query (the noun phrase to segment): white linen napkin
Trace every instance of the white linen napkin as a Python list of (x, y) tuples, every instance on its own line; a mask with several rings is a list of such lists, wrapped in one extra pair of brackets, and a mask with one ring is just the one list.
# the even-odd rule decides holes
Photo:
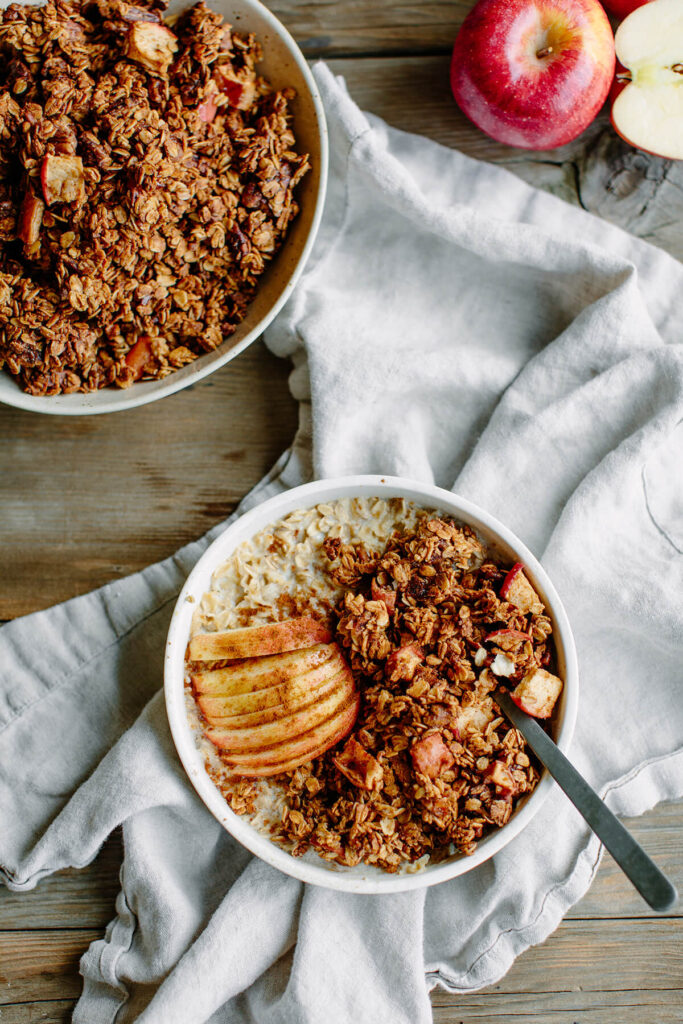
[[(638, 814), (660, 800), (683, 795), (683, 705), (679, 699), (683, 605), (683, 351), (674, 327), (683, 312), (683, 267), (664, 254), (494, 168), (415, 136), (400, 133), (361, 113), (323, 64), (315, 69), (331, 126), (332, 176), (324, 223), (311, 263), (290, 302), (267, 334), (269, 346), (293, 359), (292, 389), (303, 412), (297, 442), (242, 507), (310, 477), (362, 472), (400, 473), (451, 487), (499, 516), (533, 548), (558, 587), (575, 631), (581, 672), (581, 706), (571, 758), (620, 814)], [(170, 738), (159, 688), (166, 627), (181, 581), (220, 527), (161, 564), (54, 609), (21, 619), (0, 630), (0, 876), (13, 890), (32, 888), (46, 873), (90, 862), (110, 830), (122, 823), (125, 849), (116, 919), (83, 957), (84, 991), (73, 1018), (79, 1024), (228, 1022), (232, 1024), (426, 1024), (431, 1018), (427, 990), (436, 983), (465, 992), (497, 981), (521, 951), (545, 938), (589, 885), (599, 862), (599, 845), (558, 790), (528, 828), (495, 858), (460, 879), (415, 893), (365, 898), (302, 885), (249, 856), (208, 814), (185, 779)]]

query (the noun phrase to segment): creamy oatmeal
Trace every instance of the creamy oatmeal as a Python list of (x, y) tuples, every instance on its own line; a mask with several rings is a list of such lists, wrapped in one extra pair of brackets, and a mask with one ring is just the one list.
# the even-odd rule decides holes
[[(503, 682), (520, 704), (534, 705), (538, 717), (549, 717), (562, 684), (552, 673), (553, 655), (550, 619), (521, 566), (503, 565), (466, 525), (398, 499), (341, 499), (292, 513), (245, 541), (215, 573), (193, 616), (192, 635), (251, 636), (251, 627), (317, 620), (330, 643), (310, 642), (310, 659), (338, 658), (355, 701), (353, 715), (338, 742), (317, 757), (270, 777), (250, 777), (242, 762), (256, 765), (260, 753), (249, 748), (250, 725), (262, 717), (260, 712), (238, 716), (245, 755), (225, 754), (220, 726), (222, 700), (219, 679), (292, 663), (292, 655), (187, 665), (186, 709), (209, 773), (233, 809), (298, 856), (310, 851), (342, 865), (372, 864), (391, 872), (418, 867), (457, 851), (469, 855), (484, 832), (506, 824), (519, 799), (534, 789), (540, 777), (521, 736), (501, 715), (492, 693)], [(313, 702), (302, 710), (304, 720), (317, 709)], [(282, 721), (300, 722), (284, 708)], [(206, 699), (206, 691), (218, 687), (219, 696)]]

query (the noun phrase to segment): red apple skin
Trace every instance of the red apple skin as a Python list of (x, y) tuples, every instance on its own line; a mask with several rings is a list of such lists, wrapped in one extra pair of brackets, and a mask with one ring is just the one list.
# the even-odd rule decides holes
[(635, 10), (651, 0), (603, 0), (603, 5), (609, 13), (622, 20)]
[(606, 13), (597, 0), (480, 0), (465, 19), (455, 42), (451, 64), (451, 87), (457, 103), (470, 120), (489, 136), (502, 143), (526, 149), (550, 149), (566, 144), (575, 138), (591, 123), (607, 97), (614, 75), (615, 62), (614, 39)]

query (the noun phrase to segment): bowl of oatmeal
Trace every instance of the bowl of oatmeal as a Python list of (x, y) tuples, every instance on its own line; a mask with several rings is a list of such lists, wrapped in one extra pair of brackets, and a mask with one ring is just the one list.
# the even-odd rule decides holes
[(172, 0), (167, 8), (153, 0), (42, 0), (10, 4), (0, 0), (0, 231), (0, 401), (37, 412), (82, 415), (122, 410), (150, 402), (197, 382), (230, 361), (260, 335), (290, 295), (310, 253), (322, 214), (327, 172), (327, 135), (321, 99), (305, 60), (288, 32), (259, 0)]
[(473, 504), (443, 489), (398, 478), (367, 476), (311, 483), (269, 499), (231, 524), (201, 557), (180, 594), (169, 631), (165, 664), (165, 693), (170, 726), (181, 761), (200, 797), (222, 825), (247, 848), (277, 868), (304, 881), (346, 891), (380, 893), (431, 885), (467, 872), (496, 853), (527, 825), (554, 784), (494, 702), (499, 684), (541, 721), (565, 753), (574, 729), (578, 700), (578, 673), (571, 627), (556, 591), (538, 561), (504, 525)]

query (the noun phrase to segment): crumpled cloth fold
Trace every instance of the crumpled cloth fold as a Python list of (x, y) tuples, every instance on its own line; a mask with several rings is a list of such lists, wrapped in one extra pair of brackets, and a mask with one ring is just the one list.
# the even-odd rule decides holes
[[(571, 758), (617, 813), (637, 815), (661, 800), (683, 796), (683, 704), (680, 700), (683, 571), (683, 350), (677, 329), (683, 315), (683, 269), (674, 259), (596, 219), (530, 187), (509, 174), (363, 115), (324, 64), (314, 69), (329, 119), (332, 152), (330, 189), (322, 229), (309, 265), (294, 295), (266, 335), (272, 350), (293, 360), (292, 391), (300, 402), (301, 424), (294, 446), (243, 503), (242, 510), (305, 479), (368, 472), (404, 475), (450, 487), (505, 521), (539, 556), (561, 594), (576, 635), (582, 698)], [(208, 1021), (235, 1024), (425, 1024), (432, 1019), (427, 989), (437, 983), (463, 993), (498, 981), (521, 951), (545, 939), (589, 886), (599, 862), (600, 845), (557, 789), (525, 831), (493, 859), (453, 882), (402, 895), (361, 897), (302, 885), (252, 857), (215, 822), (187, 782), (172, 744), (160, 690), (165, 635), (177, 592), (195, 561), (225, 523), (164, 562), (65, 604), (11, 623), (0, 632), (0, 877), (12, 890), (30, 889), (55, 870), (88, 864), (112, 829), (122, 825), (125, 853), (115, 919), (81, 959), (84, 992), (73, 1016), (77, 1024), (193, 1024)]]

